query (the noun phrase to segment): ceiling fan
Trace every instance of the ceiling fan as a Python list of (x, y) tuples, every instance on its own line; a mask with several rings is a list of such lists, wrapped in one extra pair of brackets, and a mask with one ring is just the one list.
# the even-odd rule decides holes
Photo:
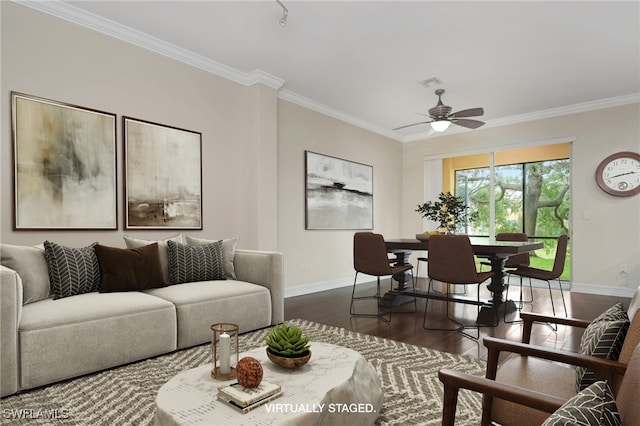
[(441, 97), (445, 90), (443, 89), (438, 89), (434, 92), (438, 97), (438, 104), (428, 110), (429, 121), (419, 122), (399, 127), (392, 130), (398, 130), (417, 125), (430, 123), (433, 130), (441, 132), (447, 129), (451, 123), (471, 129), (475, 129), (486, 123), (481, 121), (465, 118), (470, 117), (480, 116), (484, 114), (483, 108), (475, 108), (467, 109), (451, 113), (452, 108), (442, 103)]

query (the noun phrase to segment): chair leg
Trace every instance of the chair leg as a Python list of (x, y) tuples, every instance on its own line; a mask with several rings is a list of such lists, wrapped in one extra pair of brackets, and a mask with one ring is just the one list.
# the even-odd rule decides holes
[[(355, 276), (352, 290), (352, 294), (350, 306), (350, 316), (360, 317), (377, 318), (382, 320), (390, 324), (391, 318), (391, 306), (389, 309), (389, 319), (385, 318), (380, 311), (380, 279), (381, 278), (377, 277), (377, 290), (375, 295), (369, 296), (362, 296), (356, 297), (355, 295), (356, 285), (358, 273), (356, 271), (356, 276)], [(359, 313), (354, 312), (354, 300), (363, 300), (365, 299), (376, 299), (377, 314)]]
[[(426, 326), (428, 309), (429, 301), (429, 297), (426, 297), (425, 312), (423, 322), (423, 327), (425, 330), (440, 331), (456, 331), (474, 340), (478, 340), (480, 336), (480, 325), (476, 323), (476, 325), (474, 326), (460, 322), (451, 317), (449, 313), (449, 301), (444, 301), (446, 304), (446, 318), (459, 326), (455, 328), (435, 328)], [(477, 303), (477, 317), (480, 313), (480, 286), (478, 286)], [(477, 337), (463, 331), (468, 328), (475, 328), (477, 331)], [(428, 294), (430, 293), (431, 285), (433, 280), (430, 279), (428, 290)], [(449, 291), (449, 285), (447, 285), (447, 292), (446, 290), (447, 297), (451, 295)]]

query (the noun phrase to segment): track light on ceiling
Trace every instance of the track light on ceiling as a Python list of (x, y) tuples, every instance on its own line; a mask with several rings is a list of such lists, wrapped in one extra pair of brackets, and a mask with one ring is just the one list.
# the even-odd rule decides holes
[(279, 23), (281, 26), (285, 26), (287, 23), (288, 14), (288, 10), (286, 6), (279, 0), (276, 0), (277, 3), (282, 7), (283, 11), (283, 15), (279, 22)]

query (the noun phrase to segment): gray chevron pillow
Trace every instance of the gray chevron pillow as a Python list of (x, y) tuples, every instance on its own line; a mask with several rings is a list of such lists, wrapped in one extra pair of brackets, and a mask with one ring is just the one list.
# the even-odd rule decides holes
[(541, 426), (621, 426), (622, 424), (612, 392), (608, 384), (602, 380), (594, 383), (570, 399), (551, 415)]
[(177, 284), (189, 282), (217, 280), (225, 280), (225, 274), (222, 253), (222, 240), (209, 244), (194, 246), (186, 245), (169, 240), (167, 241), (169, 262), (169, 278), (170, 284)]
[[(617, 360), (620, 354), (630, 323), (626, 313), (622, 318), (609, 321), (605, 320), (600, 320), (592, 322), (585, 330), (582, 337), (580, 347), (580, 353), (591, 356), (612, 360)], [(576, 367), (576, 391), (579, 392), (596, 381), (595, 375), (592, 371), (588, 370), (583, 367)]]
[(95, 243), (87, 247), (81, 248), (72, 248), (48, 241), (44, 241), (45, 255), (51, 288), (54, 300), (74, 295), (97, 291), (100, 281), (100, 270), (98, 260), (94, 250)]

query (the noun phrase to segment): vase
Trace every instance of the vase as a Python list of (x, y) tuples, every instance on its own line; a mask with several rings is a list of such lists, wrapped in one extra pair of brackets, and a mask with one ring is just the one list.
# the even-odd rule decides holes
[(282, 367), (291, 369), (300, 367), (308, 362), (311, 356), (311, 350), (304, 351), (300, 356), (290, 357), (286, 357), (277, 355), (271, 352), (271, 350), (267, 347), (266, 351), (268, 358), (277, 365)]

